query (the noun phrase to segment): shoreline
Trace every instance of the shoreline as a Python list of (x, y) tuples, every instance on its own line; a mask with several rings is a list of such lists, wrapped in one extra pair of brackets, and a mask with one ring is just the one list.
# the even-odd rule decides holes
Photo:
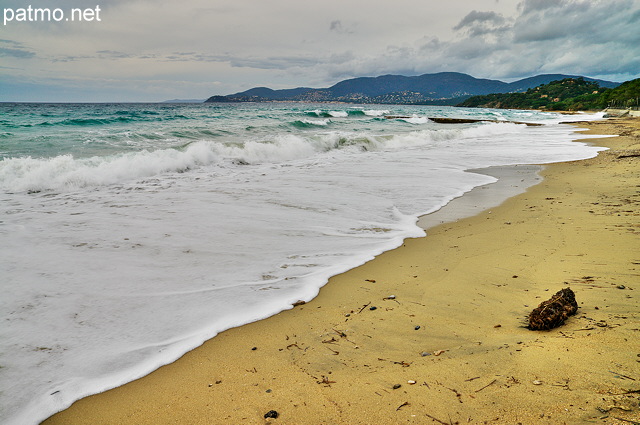
[[(613, 147), (593, 159), (549, 165), (542, 182), (490, 211), (431, 228), (427, 238), (411, 239), (362, 266), (331, 279), (314, 300), (270, 318), (224, 332), (176, 361), (141, 379), (101, 394), (82, 399), (44, 424), (160, 423), (363, 423), (481, 423), (490, 419), (494, 423), (582, 423), (586, 420), (616, 424), (614, 416), (631, 420), (639, 415), (637, 405), (628, 408), (629, 397), (633, 382), (620, 376), (638, 379), (636, 356), (624, 338), (637, 337), (638, 302), (632, 291), (639, 278), (629, 251), (620, 251), (619, 244), (629, 247), (636, 230), (627, 223), (638, 210), (633, 189), (623, 197), (626, 210), (581, 193), (604, 184), (608, 198), (621, 175), (638, 184), (629, 173), (633, 158), (618, 161), (628, 168), (610, 171), (616, 149), (638, 147), (638, 129), (630, 136), (592, 140), (595, 144)], [(524, 317), (538, 303), (566, 285), (568, 281), (576, 291), (581, 310), (565, 326), (549, 332), (534, 332), (523, 329)], [(615, 120), (582, 124), (601, 133), (605, 124), (615, 128)], [(596, 171), (610, 177), (583, 185)], [(280, 412), (277, 419), (263, 418), (270, 409)], [(608, 231), (600, 235), (600, 224)], [(610, 353), (601, 347), (617, 349)]]
[(487, 175), (496, 178), (495, 182), (476, 187), (451, 201), (441, 208), (431, 213), (420, 216), (417, 222), (418, 226), (425, 230), (441, 224), (450, 223), (473, 216), (491, 208), (498, 206), (508, 199), (512, 197), (525, 192), (528, 188), (541, 182), (540, 172), (544, 170), (544, 166), (536, 165), (521, 164), (506, 166), (496, 166), (478, 169), (470, 169), (465, 172)]

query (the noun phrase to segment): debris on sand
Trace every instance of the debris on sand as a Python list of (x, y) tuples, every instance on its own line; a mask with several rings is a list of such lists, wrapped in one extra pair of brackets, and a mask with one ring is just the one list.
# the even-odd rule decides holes
[(564, 288), (551, 297), (551, 299), (543, 302), (529, 314), (529, 323), (528, 328), (532, 330), (548, 330), (562, 325), (569, 317), (577, 312), (578, 306), (575, 297), (575, 293), (569, 288)]

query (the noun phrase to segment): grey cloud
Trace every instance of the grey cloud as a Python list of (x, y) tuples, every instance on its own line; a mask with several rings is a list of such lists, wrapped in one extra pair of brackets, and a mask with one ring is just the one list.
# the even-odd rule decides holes
[(51, 62), (72, 62), (90, 60), (107, 60), (130, 59), (156, 59), (156, 55), (136, 54), (132, 54), (124, 52), (112, 50), (101, 50), (89, 55), (67, 55), (50, 58)]
[(337, 20), (333, 21), (332, 21), (330, 25), (330, 30), (333, 31), (340, 31), (342, 30), (342, 26), (341, 21)]
[(165, 61), (191, 62), (208, 62), (229, 63), (232, 67), (243, 68), (248, 68), (264, 70), (275, 70), (295, 68), (306, 68), (315, 66), (324, 61), (330, 61), (333, 59), (322, 58), (315, 56), (294, 55), (288, 56), (243, 56), (228, 54), (204, 54), (193, 52), (175, 52), (157, 59)]
[(20, 49), (16, 49), (0, 47), (0, 56), (6, 56), (18, 58), (31, 58), (35, 56), (35, 53), (28, 51)]
[(505, 18), (501, 15), (494, 12), (481, 12), (473, 10), (460, 21), (453, 29), (458, 30), (478, 24), (486, 24), (501, 25), (505, 22)]
[[(342, 3), (338, 10), (319, 3), (297, 3), (286, 0), (233, 2), (218, 7), (208, 0), (188, 0), (178, 3), (143, 0), (111, 0), (103, 6), (103, 22), (98, 25), (30, 25), (27, 31), (0, 37), (14, 38), (24, 44), (0, 39), (0, 61), (13, 66), (23, 66), (26, 58), (33, 57), (23, 73), (31, 77), (50, 78), (51, 72), (81, 76), (99, 76), (126, 83), (127, 78), (143, 79), (150, 75), (162, 75), (168, 78), (207, 81), (214, 77), (221, 82), (217, 90), (230, 93), (255, 86), (257, 82), (275, 88), (306, 86), (325, 87), (345, 78), (393, 73), (411, 75), (444, 71), (466, 72), (477, 77), (503, 79), (524, 77), (541, 73), (572, 73), (590, 76), (623, 75), (637, 76), (640, 69), (640, 31), (636, 28), (640, 17), (640, 0), (518, 0), (519, 4), (490, 0), (462, 0), (439, 5), (401, 0), (395, 3), (360, 0)], [(56, 7), (96, 7), (90, 0), (57, 0)], [(5, 0), (20, 5), (20, 0)]]
[[(622, 43), (625, 37), (619, 34), (637, 34), (637, 22), (633, 23), (629, 21), (628, 14), (633, 5), (631, 1), (599, 2), (579, 0), (556, 2), (552, 11), (550, 7), (535, 9), (530, 7), (517, 18), (514, 27), (514, 41), (518, 43), (539, 42), (564, 39), (581, 40), (580, 44), (608, 42), (614, 40)], [(565, 7), (557, 7), (561, 4)]]
[(481, 12), (473, 10), (460, 21), (453, 29), (457, 31), (465, 29), (467, 34), (472, 37), (480, 37), (486, 35), (492, 35), (499, 36), (510, 30), (510, 25), (508, 20), (500, 14), (493, 12)]
[(126, 53), (118, 51), (110, 50), (102, 50), (95, 52), (100, 56), (98, 57), (107, 58), (111, 58), (118, 59), (135, 57), (138, 55), (133, 55)]
[(330, 31), (335, 32), (341, 34), (352, 34), (355, 32), (354, 31), (344, 26), (341, 20), (335, 20), (330, 23)]
[(65, 55), (67, 56), (63, 56), (52, 58), (51, 59), (52, 62), (72, 62), (95, 58), (94, 56), (82, 55), (75, 56), (73, 55)]
[(522, 2), (516, 14), (510, 17), (494, 11), (486, 12), (476, 10), (463, 17), (454, 28), (464, 36), (454, 40), (444, 40), (428, 35), (416, 41), (412, 47), (392, 48), (365, 56), (358, 52), (357, 57), (339, 63), (318, 65), (318, 71), (323, 70), (332, 76), (356, 75), (360, 74), (371, 75), (389, 72), (394, 73), (412, 69), (419, 73), (443, 70), (456, 70), (474, 75), (502, 78), (521, 77), (542, 73), (565, 72), (592, 76), (601, 75), (638, 75), (638, 60), (633, 58), (640, 58), (640, 33), (636, 27), (640, 13), (637, 2), (622, 0), (599, 1), (570, 0), (532, 0)]
[[(32, 58), (36, 56), (34, 52), (25, 47), (23, 43), (18, 42), (11, 40), (4, 39), (0, 39), (0, 56), (19, 58), (25, 59)], [(6, 46), (1, 46), (4, 44)]]
[(525, 0), (518, 4), (518, 8), (522, 14), (527, 14), (532, 12), (554, 8), (563, 7), (561, 6), (567, 2), (564, 0)]
[(298, 68), (300, 67), (305, 68), (314, 66), (320, 63), (320, 59), (316, 57), (292, 56), (278, 56), (274, 57), (266, 57), (262, 58), (258, 57), (240, 58), (233, 58), (229, 60), (230, 64), (235, 67), (247, 67), (257, 69), (279, 69)]

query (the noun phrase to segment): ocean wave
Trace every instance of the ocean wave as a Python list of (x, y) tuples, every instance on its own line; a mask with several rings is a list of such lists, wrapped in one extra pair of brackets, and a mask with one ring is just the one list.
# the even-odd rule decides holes
[(216, 164), (223, 166), (253, 165), (265, 163), (279, 163), (311, 157), (320, 153), (341, 149), (364, 151), (381, 148), (382, 143), (371, 138), (333, 133), (307, 138), (295, 135), (281, 135), (266, 141), (262, 140), (248, 141), (241, 143), (225, 143), (206, 141), (193, 142), (180, 149), (173, 148), (150, 151), (146, 150), (102, 157), (76, 158), (69, 154), (46, 158), (20, 157), (0, 159), (0, 188), (6, 192), (68, 191), (88, 187), (109, 185), (137, 180), (168, 173), (183, 173), (200, 167)]
[(317, 120), (301, 119), (303, 120), (298, 120), (294, 121), (291, 125), (297, 128), (301, 128), (302, 129), (306, 128), (323, 127), (327, 126), (331, 122), (329, 119)]
[(342, 118), (364, 116), (381, 116), (376, 114), (383, 111), (366, 111), (361, 109), (357, 109), (341, 110), (340, 111), (334, 110), (322, 110), (318, 109), (316, 110), (305, 111), (305, 114), (312, 117), (327, 118)]
[(408, 122), (406, 123), (415, 124), (424, 124), (430, 122), (430, 120), (426, 117), (412, 116), (414, 117), (406, 117), (398, 118), (398, 120)]
[[(527, 126), (510, 123), (489, 123), (473, 127), (427, 129), (405, 133), (386, 135), (335, 131), (309, 135), (281, 134), (264, 139), (249, 140), (241, 142), (195, 141), (181, 147), (123, 153), (117, 155), (76, 158), (69, 154), (46, 158), (5, 158), (0, 161), (0, 188), (6, 192), (68, 191), (86, 187), (102, 186), (133, 181), (168, 173), (182, 173), (205, 166), (218, 165), (222, 167), (284, 162), (305, 159), (333, 151), (343, 151), (348, 154), (409, 147), (457, 139), (486, 137), (495, 134), (502, 134), (506, 131), (514, 133), (523, 131)], [(302, 125), (313, 127), (326, 127), (330, 119), (312, 122), (296, 121)]]
[(112, 157), (97, 157), (76, 159), (71, 155), (62, 155), (46, 159), (28, 158), (11, 158), (0, 161), (0, 187), (7, 192), (37, 192), (51, 190), (72, 190), (90, 186), (103, 186), (152, 176), (168, 172), (183, 172), (197, 166), (211, 163), (217, 160), (215, 153), (204, 144), (195, 143), (183, 151), (168, 149), (149, 152), (145, 151), (120, 155)]
[(332, 116), (328, 113), (328, 112), (320, 110), (311, 110), (309, 111), (305, 111), (305, 114), (312, 117), (328, 118)]
[[(56, 120), (48, 120), (32, 123), (15, 124), (10, 122), (0, 122), (0, 125), (11, 127), (39, 127), (70, 126), (85, 127), (138, 122), (155, 122), (179, 120), (188, 120), (193, 118), (183, 114), (161, 115), (154, 111), (117, 111), (111, 114), (95, 117), (89, 116)], [(40, 117), (52, 117), (52, 115), (47, 115), (41, 114)]]
[(388, 110), (363, 110), (362, 113), (367, 116), (376, 117), (382, 117), (385, 115), (389, 114), (391, 112)]
[(56, 125), (69, 126), (95, 126), (111, 124), (116, 123), (126, 123), (140, 120), (136, 117), (132, 117), (118, 116), (117, 117), (105, 118), (79, 118), (67, 119), (60, 121), (54, 122), (46, 121), (36, 124), (39, 126), (52, 126)]

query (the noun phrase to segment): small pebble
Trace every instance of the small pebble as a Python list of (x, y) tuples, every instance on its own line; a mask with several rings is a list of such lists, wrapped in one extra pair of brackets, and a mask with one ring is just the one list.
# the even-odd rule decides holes
[(416, 384), (416, 381), (415, 380), (409, 380), (406, 382), (410, 385), (412, 385)]
[(535, 380), (531, 382), (535, 385), (541, 385), (542, 383), (542, 381), (536, 380)]
[(627, 288), (623, 285), (618, 285), (617, 288), (620, 289), (624, 289)]
[(400, 384), (396, 384), (392, 387), (395, 391), (395, 389), (399, 389), (401, 386)]
[(252, 351), (256, 351), (257, 349), (257, 347), (252, 347), (251, 349)]
[(423, 357), (429, 356), (432, 354), (428, 352), (422, 352), (421, 355)]
[(271, 418), (275, 419), (278, 418), (279, 415), (277, 411), (273, 410), (272, 410), (268, 412), (264, 415), (264, 418)]
[(417, 327), (416, 325), (414, 329), (416, 330), (419, 330), (420, 328), (419, 324)]
[(378, 308), (376, 306), (372, 306), (368, 309), (372, 310), (376, 310)]

